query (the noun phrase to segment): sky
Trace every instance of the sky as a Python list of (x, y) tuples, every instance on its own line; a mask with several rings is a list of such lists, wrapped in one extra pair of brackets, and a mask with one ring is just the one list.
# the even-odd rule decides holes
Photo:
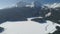
[[(31, 1), (29, 2), (33, 1), (37, 1), (35, 0), (0, 0), (0, 9), (5, 8), (10, 6), (14, 6), (17, 2), (22, 1), (27, 1), (25, 2)], [(43, 4), (44, 3), (49, 3), (60, 2), (60, 0), (36, 0)]]
[(0, 0), (0, 9), (4, 8), (15, 5), (16, 3), (20, 1), (21, 0)]

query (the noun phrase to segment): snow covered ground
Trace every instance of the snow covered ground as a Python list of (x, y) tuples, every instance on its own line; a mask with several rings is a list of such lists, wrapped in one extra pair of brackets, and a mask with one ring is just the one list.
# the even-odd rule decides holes
[[(8, 21), (0, 25), (0, 27), (4, 27), (6, 29), (1, 33), (0, 34), (48, 34), (49, 32), (52, 33), (57, 29), (55, 28), (57, 25), (57, 24), (53, 24), (53, 22), (49, 21), (46, 22), (48, 23), (44, 23), (42, 24), (37, 22), (31, 21), (22, 21), (10, 22), (8, 22)], [(60, 25), (58, 25), (58, 26), (59, 26)]]

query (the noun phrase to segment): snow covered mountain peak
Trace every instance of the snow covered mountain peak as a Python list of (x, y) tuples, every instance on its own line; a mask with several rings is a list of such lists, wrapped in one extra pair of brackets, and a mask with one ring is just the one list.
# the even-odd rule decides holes
[(60, 3), (55, 3), (51, 4), (44, 4), (44, 6), (47, 6), (49, 8), (55, 8), (60, 7)]

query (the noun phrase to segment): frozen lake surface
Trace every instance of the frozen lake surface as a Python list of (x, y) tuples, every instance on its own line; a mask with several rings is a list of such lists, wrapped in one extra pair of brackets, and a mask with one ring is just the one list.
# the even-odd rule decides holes
[(42, 24), (37, 22), (31, 21), (22, 21), (10, 22), (8, 22), (8, 21), (0, 25), (1, 28), (2, 26), (5, 30), (1, 33), (0, 34), (45, 34), (52, 33), (57, 30), (56, 29), (55, 27), (58, 26), (59, 26), (59, 25), (55, 23), (54, 25), (53, 22), (49, 21), (46, 22), (48, 23), (44, 23)]

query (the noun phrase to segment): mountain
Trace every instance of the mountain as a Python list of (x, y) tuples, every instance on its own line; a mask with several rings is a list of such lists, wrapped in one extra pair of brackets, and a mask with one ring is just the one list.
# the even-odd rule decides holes
[(55, 3), (60, 3), (60, 0), (23, 0), (21, 1), (20, 1), (16, 4), (18, 8), (19, 7), (26, 7), (27, 4), (28, 7), (32, 7), (30, 6), (35, 7), (40, 7), (44, 5), (45, 4), (54, 4), (55, 6)]
[[(51, 10), (50, 12), (50, 8), (44, 9), (46, 8), (40, 9), (42, 8), (35, 8), (23, 7), (17, 8), (19, 7), (12, 7), (14, 8), (2, 9), (0, 11), (0, 24), (7, 21), (27, 21), (27, 18), (38, 17), (40, 16), (44, 18), (44, 20), (48, 20), (52, 21), (56, 23), (60, 23), (60, 21), (57, 20), (60, 20), (60, 16), (60, 8), (58, 8), (57, 9), (58, 9), (59, 9), (59, 10), (58, 10), (56, 10), (56, 8), (55, 9), (51, 9)], [(51, 12), (51, 15), (45, 18), (45, 15), (48, 13)]]
[(26, 7), (26, 5), (31, 5), (32, 3), (21, 1), (17, 3), (17, 7)]
[(8, 21), (27, 21), (27, 18), (36, 17), (38, 17), (40, 15), (39, 12), (39, 10), (42, 8), (35, 8), (23, 7), (17, 8), (19, 7), (12, 7), (14, 8), (2, 9), (0, 11), (0, 23)]
[(25, 0), (27, 1), (21, 1), (16, 4), (17, 7), (41, 7), (42, 4), (38, 1), (31, 1)]
[(45, 6), (49, 8), (55, 8), (60, 7), (60, 3), (54, 3), (50, 4), (46, 4), (42, 5)]
[[(41, 3), (44, 4), (49, 4), (56, 3), (60, 3), (60, 0), (40, 0)], [(39, 0), (38, 0), (38, 1), (39, 1)]]

